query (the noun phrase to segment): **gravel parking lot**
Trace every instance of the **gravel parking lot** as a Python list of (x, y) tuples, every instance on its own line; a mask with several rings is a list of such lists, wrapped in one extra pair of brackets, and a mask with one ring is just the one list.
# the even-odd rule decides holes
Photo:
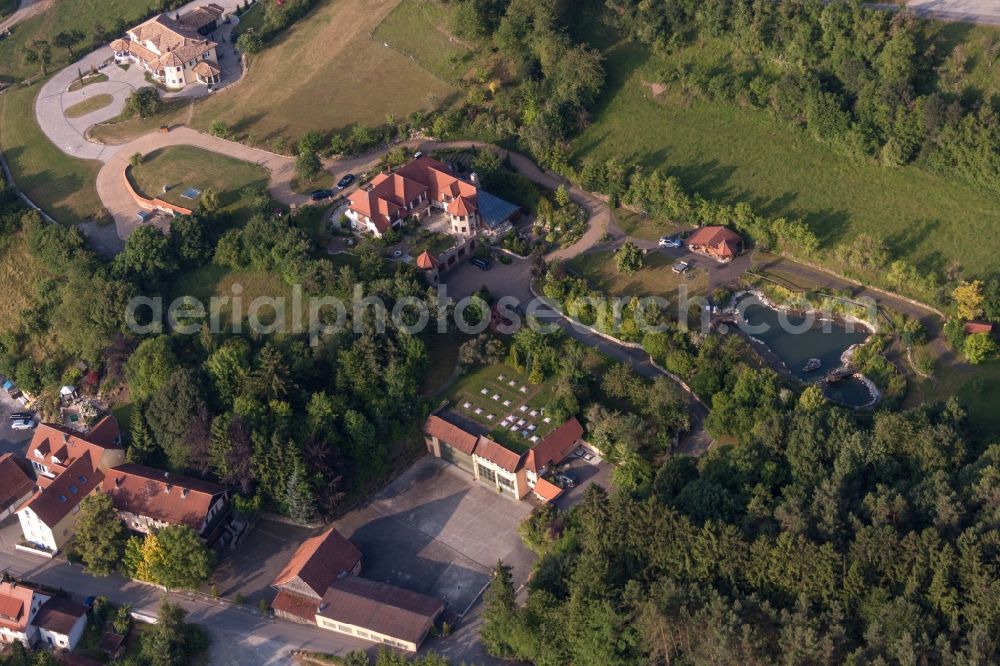
[(475, 481), (472, 476), (440, 460), (426, 456), (379, 493), (367, 504), (351, 512), (336, 522), (336, 526), (363, 551), (362, 576), (390, 583), (444, 599), (449, 612), (463, 614), (490, 580), (489, 571), (500, 558), (514, 567), (515, 583), (526, 581), (534, 557), (521, 543), (516, 527), (530, 514), (532, 504), (499, 495), (495, 490)]

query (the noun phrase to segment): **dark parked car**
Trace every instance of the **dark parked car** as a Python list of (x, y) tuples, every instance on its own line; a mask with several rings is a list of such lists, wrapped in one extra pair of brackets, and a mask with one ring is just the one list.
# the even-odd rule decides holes
[(319, 189), (311, 192), (311, 199), (314, 201), (319, 201), (330, 198), (334, 196), (334, 191), (329, 189)]
[(355, 178), (354, 174), (347, 174), (338, 181), (337, 186), (338, 190), (343, 190), (354, 182)]
[(474, 257), (470, 260), (470, 264), (474, 265), (484, 271), (490, 270), (491, 266), (491, 262), (485, 258), (479, 257)]

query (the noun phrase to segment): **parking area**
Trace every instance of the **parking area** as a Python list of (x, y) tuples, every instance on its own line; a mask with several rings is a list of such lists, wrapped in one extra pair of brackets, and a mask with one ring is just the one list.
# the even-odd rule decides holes
[(5, 390), (0, 389), (0, 455), (7, 453), (25, 454), (34, 430), (12, 430), (10, 416), (13, 412), (21, 412), (25, 411), (24, 407), (11, 398)]
[(215, 573), (213, 580), (221, 596), (233, 598), (239, 595), (249, 603), (256, 603), (263, 599), (270, 601), (275, 594), (270, 585), (291, 558), (302, 542), (320, 530), (262, 518), (250, 530), (235, 550), (227, 551)]
[(564, 461), (559, 467), (559, 474), (567, 477), (572, 480), (574, 487), (567, 490), (555, 500), (555, 505), (562, 510), (568, 509), (579, 502), (588, 486), (597, 484), (610, 491), (612, 466), (589, 450), (583, 449), (592, 458), (588, 460), (582, 456), (573, 455)]
[(336, 527), (363, 551), (362, 576), (396, 585), (441, 598), (451, 613), (464, 614), (490, 580), (489, 571), (500, 558), (514, 568), (515, 583), (519, 584), (527, 579), (534, 557), (522, 544), (517, 530), (518, 526), (531, 512), (532, 505), (500, 495), (493, 489), (475, 481), (471, 475), (441, 460), (426, 455), (363, 506), (347, 514), (335, 523)]

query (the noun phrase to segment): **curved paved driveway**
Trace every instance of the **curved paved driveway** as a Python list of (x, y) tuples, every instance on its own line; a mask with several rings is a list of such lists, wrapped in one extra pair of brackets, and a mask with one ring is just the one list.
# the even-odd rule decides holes
[(161, 148), (184, 145), (196, 147), (233, 158), (259, 165), (270, 171), (269, 189), (272, 196), (282, 204), (299, 206), (309, 201), (308, 195), (297, 194), (290, 185), (294, 175), (294, 159), (197, 132), (187, 127), (179, 127), (167, 133), (151, 133), (123, 145), (111, 147), (116, 149), (99, 172), (97, 180), (97, 191), (105, 207), (115, 220), (119, 237), (125, 239), (138, 223), (136, 214), (140, 208), (131, 196), (124, 182), (124, 175), (130, 156), (136, 153), (146, 155)]

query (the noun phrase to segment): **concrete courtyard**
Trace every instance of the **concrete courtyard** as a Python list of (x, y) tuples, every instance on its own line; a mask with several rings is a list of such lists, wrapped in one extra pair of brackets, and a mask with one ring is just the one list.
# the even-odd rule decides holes
[(514, 568), (515, 583), (527, 580), (534, 557), (521, 543), (516, 527), (531, 513), (532, 504), (499, 495), (495, 490), (475, 481), (472, 476), (440, 460), (426, 455), (365, 504), (336, 521), (335, 526), (362, 550), (362, 577), (390, 583), (444, 599), (449, 613), (464, 615), (490, 580), (489, 571), (501, 558)]

